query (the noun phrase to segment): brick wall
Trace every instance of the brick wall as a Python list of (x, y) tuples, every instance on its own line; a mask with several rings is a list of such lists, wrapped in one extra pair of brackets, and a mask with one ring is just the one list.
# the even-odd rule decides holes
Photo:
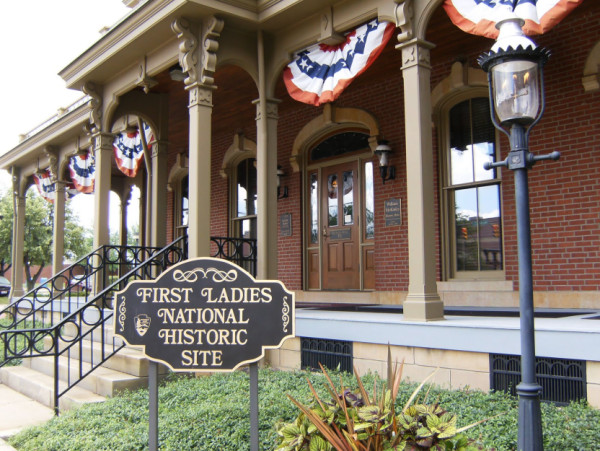
[[(535, 290), (600, 290), (600, 162), (600, 93), (584, 93), (581, 83), (585, 59), (600, 36), (599, 7), (575, 12), (548, 34), (534, 38), (536, 42), (551, 49), (553, 54), (546, 68), (546, 111), (542, 120), (531, 132), (531, 151), (537, 154), (558, 150), (562, 153), (561, 162), (542, 162), (530, 172), (530, 189), (534, 282)], [(378, 60), (349, 87), (336, 102), (337, 107), (362, 108), (377, 118), (382, 136), (389, 140), (393, 149), (392, 164), (396, 166), (396, 179), (383, 184), (376, 172), (375, 181), (375, 223), (376, 289), (380, 291), (406, 291), (408, 286), (408, 248), (405, 170), (405, 150), (403, 89), (400, 51), (394, 50), (393, 38)], [(290, 99), (280, 81), (274, 96), (280, 99), (278, 130), (278, 161), (286, 175), (282, 182), (289, 188), (289, 197), (278, 201), (278, 214), (292, 213), (292, 236), (279, 238), (279, 278), (292, 290), (302, 289), (302, 174), (292, 172), (289, 160), (296, 135), (309, 121), (322, 113), (322, 108), (302, 104)], [(226, 97), (227, 93), (216, 91), (213, 110), (212, 206), (212, 234), (228, 234), (228, 184), (219, 174), (225, 151), (230, 146), (235, 132), (241, 128), (249, 139), (255, 139), (256, 129), (253, 111), (234, 118), (219, 107), (219, 96)], [(513, 174), (502, 169), (502, 187), (506, 278), (516, 284), (518, 276)], [(432, 51), (431, 87), (449, 75), (451, 64), (459, 59), (476, 68), (476, 57), (491, 46), (491, 41), (464, 35), (459, 29), (450, 31), (448, 39), (459, 38), (468, 42), (459, 55)], [(187, 101), (178, 96), (171, 101), (170, 128), (174, 134), (170, 141), (169, 167), (173, 164), (176, 152), (187, 149)], [(399, 197), (402, 201), (402, 226), (385, 227), (383, 216), (384, 201)], [(436, 130), (432, 128), (434, 147), (434, 180), (438, 194), (438, 156)], [(435, 205), (437, 238), (439, 243), (439, 200), (436, 193)], [(509, 150), (506, 137), (500, 138), (503, 159)], [(239, 100), (245, 106), (257, 94), (251, 93)], [(243, 80), (249, 76), (239, 70), (233, 74)], [(172, 218), (168, 217), (169, 234), (172, 238)], [(169, 196), (169, 211), (172, 211), (172, 196)], [(440, 258), (438, 258), (438, 279), (440, 275)]]

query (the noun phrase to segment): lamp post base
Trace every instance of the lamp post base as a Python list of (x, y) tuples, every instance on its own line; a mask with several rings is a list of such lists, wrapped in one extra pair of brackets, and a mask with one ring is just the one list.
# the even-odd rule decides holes
[(541, 388), (538, 384), (530, 384), (521, 382), (516, 388), (519, 399), (519, 418), (518, 441), (518, 451), (543, 451), (543, 439), (541, 417), (541, 409), (539, 395)]

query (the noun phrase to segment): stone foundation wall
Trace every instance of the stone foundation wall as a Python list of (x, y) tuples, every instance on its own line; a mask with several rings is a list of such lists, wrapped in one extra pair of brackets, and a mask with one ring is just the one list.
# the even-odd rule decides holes
[[(403, 374), (403, 380), (414, 382), (421, 382), (433, 372), (438, 370), (430, 381), (444, 388), (457, 389), (467, 388), (477, 390), (488, 391), (490, 387), (489, 372), (489, 354), (484, 353), (397, 346), (391, 346), (392, 361), (400, 363), (404, 361)], [(353, 362), (361, 376), (369, 372), (375, 372), (386, 377), (388, 352), (386, 345), (353, 342)], [(285, 370), (299, 370), (301, 365), (301, 357), (300, 338), (297, 337), (286, 341), (280, 349), (267, 351), (267, 363), (274, 368)], [(587, 361), (587, 395), (589, 404), (596, 408), (600, 408), (600, 362)]]

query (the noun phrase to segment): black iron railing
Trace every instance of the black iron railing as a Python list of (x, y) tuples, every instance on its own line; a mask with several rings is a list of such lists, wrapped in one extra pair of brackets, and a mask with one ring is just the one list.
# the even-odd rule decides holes
[(211, 256), (215, 258), (219, 258), (227, 260), (236, 264), (251, 274), (256, 278), (257, 250), (256, 239), (223, 237), (211, 237), (212, 246), (211, 249)]
[[(112, 302), (114, 292), (122, 290), (132, 280), (154, 279), (169, 267), (187, 259), (187, 236), (183, 236), (163, 249), (134, 247), (103, 246), (55, 276), (42, 286), (35, 289), (2, 311), (6, 318), (2, 323), (0, 338), (4, 346), (4, 359), (0, 366), (8, 361), (25, 357), (54, 356), (54, 409), (58, 415), (59, 399), (75, 385), (126, 345), (110, 333), (113, 315)], [(214, 237), (210, 239), (214, 248), (211, 252), (212, 257), (226, 259), (239, 265), (255, 276), (256, 272), (256, 240)], [(60, 386), (61, 357), (66, 365), (65, 383)], [(86, 275), (72, 283), (76, 275)], [(90, 346), (84, 346), (83, 339), (90, 341)]]
[[(139, 265), (161, 248), (154, 247), (122, 246), (103, 245), (55, 275), (43, 284), (35, 288), (0, 311), (0, 330), (39, 329), (45, 329), (51, 327), (64, 316), (76, 311), (90, 300), (93, 294)], [(15, 341), (13, 351), (19, 351)], [(28, 346), (20, 346), (23, 353)], [(0, 363), (1, 367), (6, 363), (5, 359)]]
[[(4, 361), (23, 357), (54, 356), (54, 404), (55, 414), (59, 413), (59, 399), (75, 385), (125, 346), (124, 341), (114, 338), (109, 330), (113, 315), (112, 305), (113, 293), (122, 289), (132, 280), (154, 278), (172, 265), (187, 259), (187, 237), (182, 237), (166, 247), (157, 251), (93, 296), (77, 309), (56, 320), (49, 326), (7, 330), (0, 332), (0, 338), (4, 345)], [(60, 385), (61, 359), (67, 357), (64, 361), (66, 365), (64, 383)], [(83, 339), (89, 339), (90, 346), (83, 346)], [(107, 270), (106, 266), (94, 266), (99, 270)]]

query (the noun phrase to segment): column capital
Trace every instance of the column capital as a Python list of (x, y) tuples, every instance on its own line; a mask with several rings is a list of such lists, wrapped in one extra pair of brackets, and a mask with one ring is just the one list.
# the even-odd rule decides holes
[(436, 46), (428, 41), (417, 39), (412, 39), (414, 40), (407, 41), (397, 45), (396, 49), (402, 51), (402, 65), (401, 69), (404, 70), (417, 66), (429, 69), (431, 69), (430, 58), (430, 50)]
[(66, 192), (67, 188), (67, 187), (70, 182), (65, 180), (58, 180), (58, 178), (55, 182), (55, 192)]
[[(275, 120), (279, 119), (278, 112), (278, 107), (282, 100), (273, 98), (266, 98), (266, 111), (267, 119), (275, 119)], [(260, 99), (256, 99), (252, 102), (256, 107), (256, 116), (255, 118), (257, 121), (261, 119)]]
[(163, 154), (167, 152), (168, 147), (168, 142), (165, 140), (157, 140), (152, 146), (151, 157), (152, 159), (156, 158), (161, 154)]
[(94, 145), (94, 151), (103, 150), (107, 151), (108, 150), (113, 151), (113, 144), (115, 137), (115, 135), (111, 133), (100, 132), (93, 135), (92, 138)]
[(189, 93), (189, 98), (188, 109), (196, 106), (210, 107), (211, 109), (213, 105), (212, 100), (213, 96), (213, 92), (217, 87), (213, 85), (205, 85), (197, 83), (193, 83), (195, 84), (186, 87)]

